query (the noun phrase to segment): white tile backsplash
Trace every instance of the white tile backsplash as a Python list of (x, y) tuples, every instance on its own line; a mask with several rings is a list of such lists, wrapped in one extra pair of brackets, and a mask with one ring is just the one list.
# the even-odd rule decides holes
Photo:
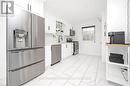
[(52, 34), (45, 34), (45, 44), (49, 44), (56, 43), (58, 42), (57, 38)]

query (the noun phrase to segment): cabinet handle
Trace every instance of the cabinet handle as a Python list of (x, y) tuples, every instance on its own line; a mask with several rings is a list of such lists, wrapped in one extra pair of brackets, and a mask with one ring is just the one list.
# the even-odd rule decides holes
[(29, 11), (29, 4), (27, 4), (27, 8)]
[(30, 12), (32, 9), (30, 4), (30, 6)]
[(17, 51), (12, 51), (12, 53), (20, 53)]
[(50, 30), (50, 26), (48, 26), (48, 30)]

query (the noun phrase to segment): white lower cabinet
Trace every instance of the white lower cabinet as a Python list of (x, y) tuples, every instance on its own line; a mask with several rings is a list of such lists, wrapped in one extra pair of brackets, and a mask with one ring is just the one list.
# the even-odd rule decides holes
[(62, 45), (62, 59), (63, 59), (72, 55), (73, 53), (73, 43), (65, 43), (63, 44)]
[(66, 44), (62, 44), (62, 58), (63, 60), (66, 56), (67, 54), (67, 50), (66, 52), (67, 48), (67, 45)]
[(45, 65), (46, 67), (51, 65), (51, 45), (49, 46), (45, 46)]
[[(130, 47), (129, 45), (121, 44), (108, 44), (106, 48), (106, 80), (109, 81), (116, 83), (122, 86), (130, 86)], [(123, 55), (123, 63), (112, 62), (115, 60), (111, 61), (110, 60), (110, 56), (113, 52), (115, 54), (119, 54)], [(118, 60), (119, 62), (118, 58), (116, 61)], [(113, 58), (115, 58), (114, 56)]]

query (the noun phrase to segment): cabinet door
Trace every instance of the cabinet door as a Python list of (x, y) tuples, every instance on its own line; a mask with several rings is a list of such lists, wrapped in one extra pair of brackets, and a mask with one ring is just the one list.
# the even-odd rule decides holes
[(73, 43), (71, 43), (71, 55), (73, 55)]
[(62, 53), (62, 60), (65, 56), (65, 46), (66, 45), (62, 44), (62, 51), (61, 49)]
[(29, 1), (31, 0), (14, 0), (14, 4), (24, 9), (24, 10), (28, 10), (29, 8)]
[(48, 33), (56, 33), (56, 20), (52, 18), (48, 18), (48, 16), (45, 21), (45, 32)]
[(64, 28), (64, 34), (67, 36), (71, 35), (70, 34), (70, 26), (69, 25), (65, 25)]
[(62, 44), (62, 59), (66, 58), (67, 56), (67, 51), (68, 53), (67, 49), (67, 45), (66, 44)]
[(127, 5), (128, 7), (127, 2), (129, 0), (107, 0), (107, 24), (109, 33), (111, 31), (127, 31)]
[(71, 49), (71, 45), (72, 47), (71, 43), (69, 43), (67, 44), (68, 56), (71, 56), (72, 55), (71, 51), (72, 53)]
[(31, 9), (30, 7), (31, 12), (38, 15), (42, 17), (44, 17), (44, 1), (42, 0), (32, 0), (30, 1)]
[(45, 46), (45, 64), (46, 66), (50, 66), (51, 64), (51, 46)]

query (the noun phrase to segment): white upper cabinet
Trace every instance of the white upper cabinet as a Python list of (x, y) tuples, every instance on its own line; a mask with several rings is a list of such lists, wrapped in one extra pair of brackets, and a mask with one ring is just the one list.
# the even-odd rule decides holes
[(33, 13), (42, 17), (44, 17), (44, 2), (46, 1), (42, 0), (14, 0), (15, 5), (19, 6), (19, 7), (23, 8), (23, 9)]
[(45, 31), (46, 33), (50, 33), (55, 34), (56, 32), (56, 20), (52, 18), (46, 18), (45, 23)]
[(66, 24), (64, 28), (64, 35), (69, 36), (70, 34), (70, 29), (71, 27), (70, 26)]
[(56, 18), (50, 13), (46, 12), (45, 17), (45, 31), (46, 33), (50, 33), (55, 34), (56, 32)]
[(128, 11), (128, 5), (127, 4), (128, 0), (107, 0), (107, 26), (108, 32), (113, 31), (127, 31), (127, 22), (128, 24), (127, 20), (128, 16), (127, 9)]
[(31, 9), (30, 7), (31, 12), (38, 15), (42, 17), (44, 17), (44, 1), (42, 0), (30, 0)]
[(25, 10), (29, 10), (29, 6), (30, 0), (14, 0), (14, 4), (24, 9)]

